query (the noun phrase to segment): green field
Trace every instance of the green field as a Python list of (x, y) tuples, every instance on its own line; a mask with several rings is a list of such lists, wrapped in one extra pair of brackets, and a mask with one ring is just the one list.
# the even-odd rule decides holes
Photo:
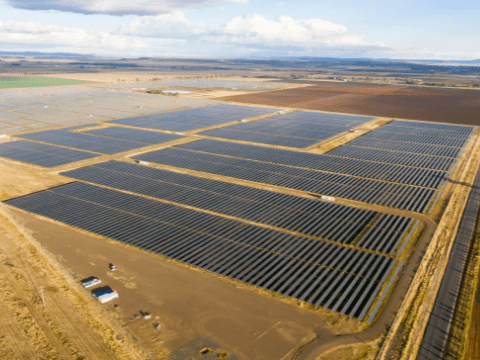
[(16, 88), (39, 87), (53, 86), (70, 85), (75, 85), (83, 83), (87, 83), (84, 81), (55, 78), (35, 76), (0, 76), (0, 89), (11, 88)]

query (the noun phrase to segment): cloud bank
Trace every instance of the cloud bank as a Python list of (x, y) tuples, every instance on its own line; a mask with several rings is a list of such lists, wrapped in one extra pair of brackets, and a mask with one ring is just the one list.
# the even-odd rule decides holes
[(135, 17), (128, 25), (122, 25), (116, 32), (117, 34), (142, 37), (168, 39), (176, 39), (181, 38), (191, 42), (235, 44), (253, 48), (302, 48), (306, 49), (325, 48), (338, 48), (342, 47), (353, 48), (384, 48), (385, 44), (381, 42), (369, 43), (361, 36), (351, 32), (344, 26), (321, 19), (306, 19), (296, 20), (287, 16), (281, 16), (275, 20), (271, 20), (259, 14), (249, 14), (245, 16), (234, 17), (223, 26), (211, 27), (200, 21), (191, 21), (180, 10), (172, 13), (154, 16)]
[(228, 2), (232, 3), (245, 4), (249, 0), (147, 0), (52, 0), (6, 0), (9, 5), (17, 9), (36, 10), (53, 10), (85, 14), (106, 14), (119, 16), (128, 15), (154, 15), (168, 13), (176, 9), (189, 8), (196, 8), (210, 5), (220, 2)]

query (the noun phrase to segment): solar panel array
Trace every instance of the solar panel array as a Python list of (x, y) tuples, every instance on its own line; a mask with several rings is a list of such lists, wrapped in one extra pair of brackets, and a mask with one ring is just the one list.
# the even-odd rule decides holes
[(435, 194), (435, 190), (431, 189), (392, 183), (324, 172), (242, 159), (216, 155), (182, 149), (174, 147), (160, 150), (136, 156), (140, 160), (232, 177), (251, 181), (279, 186), (326, 195), (338, 197), (414, 211), (423, 212)]
[(62, 175), (77, 179), (111, 187), (219, 213), (273, 226), (294, 232), (347, 244), (351, 244), (375, 216), (375, 211), (364, 210), (336, 204), (332, 204), (244, 186), (206, 179), (199, 178), (189, 175), (120, 162), (113, 161), (62, 173)]
[(462, 149), (459, 147), (455, 147), (409, 142), (395, 141), (391, 140), (377, 139), (375, 138), (362, 136), (348, 143), (348, 146), (365, 147), (389, 150), (395, 151), (406, 152), (447, 157), (458, 157)]
[(124, 140), (131, 141), (140, 142), (148, 144), (158, 144), (178, 139), (183, 138), (183, 136), (171, 134), (149, 131), (113, 126), (115, 127), (110, 127), (85, 131), (84, 134)]
[(376, 118), (377, 117), (372, 117), (356, 115), (350, 115), (334, 113), (315, 112), (303, 111), (296, 111), (281, 115), (276, 117), (277, 121), (296, 121), (300, 122), (305, 125), (312, 124), (324, 126), (329, 125), (352, 127), (357, 127)]
[(200, 133), (200, 135), (276, 145), (301, 148), (312, 146), (322, 140), (328, 139), (347, 131), (368, 121), (375, 119), (370, 117), (362, 117), (337, 114), (318, 113), (299, 111), (267, 118), (248, 123), (238, 124), (232, 125), (227, 128), (215, 129)]
[(394, 121), (347, 144), (330, 151), (328, 155), (338, 156), (350, 158), (413, 166), (422, 168), (449, 171), (453, 166), (463, 147), (467, 142), (475, 127), (440, 124), (434, 124), (403, 121)]
[(222, 138), (226, 139), (237, 140), (260, 143), (290, 147), (303, 148), (312, 146), (319, 142), (319, 140), (290, 136), (285, 136), (260, 133), (231, 129), (231, 126), (230, 127), (215, 129), (200, 133), (199, 135)]
[(433, 188), (438, 188), (445, 177), (445, 173), (438, 171), (423, 169), (416, 169), (411, 167), (378, 163), (369, 161), (349, 159), (344, 159), (340, 157), (269, 148), (258, 146), (239, 144), (235, 144), (206, 139), (201, 140), (177, 146), (179, 148), (205, 152), (220, 155), (225, 155), (248, 159), (268, 162), (311, 169), (380, 180), (385, 180), (404, 184), (421, 186)]
[[(61, 130), (49, 130), (40, 132), (20, 135), (18, 136), (23, 138), (52, 144), (59, 145), (106, 154), (114, 154), (123, 152), (147, 146), (145, 143), (136, 142), (102, 137), (84, 134)], [(166, 136), (166, 141), (177, 139), (178, 136), (171, 134), (162, 134)]]
[(407, 231), (413, 223), (413, 219), (411, 218), (388, 214), (380, 214), (378, 217), (365, 234), (363, 234), (356, 244), (356, 246), (385, 253), (392, 255), (397, 250), (401, 240), (404, 238)]
[(462, 148), (469, 137), (474, 130), (473, 126), (464, 126), (441, 124), (418, 123), (416, 126), (414, 122), (400, 121), (396, 120), (376, 130), (364, 135), (364, 137), (380, 139), (384, 139), (417, 143), (456, 147)]
[(187, 109), (136, 117), (121, 119), (110, 121), (110, 123), (119, 124), (154, 129), (158, 129), (181, 132), (195, 130), (234, 121), (271, 114), (280, 111), (277, 109), (230, 105), (216, 105), (206, 107)]
[(7, 201), (9, 205), (60, 221), (70, 225), (190, 264), (319, 306), (363, 319), (396, 261), (391, 258), (278, 231), (141, 197), (82, 183), (72, 183)]
[(93, 158), (100, 155), (96, 154), (80, 151), (27, 141), (14, 141), (0, 144), (0, 157), (2, 157), (27, 163), (45, 167), (53, 167), (63, 165), (82, 160)]
[(386, 163), (404, 165), (436, 170), (447, 171), (452, 167), (456, 160), (456, 158), (435, 156), (420, 154), (379, 149), (369, 148), (362, 148), (354, 146), (341, 146), (327, 153), (328, 155), (337, 156), (356, 159), (367, 160)]

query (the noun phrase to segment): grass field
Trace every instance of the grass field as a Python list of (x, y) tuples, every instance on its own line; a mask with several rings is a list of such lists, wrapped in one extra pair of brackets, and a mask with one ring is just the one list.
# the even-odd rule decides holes
[(26, 76), (22, 77), (18, 76), (0, 76), (0, 89), (15, 88), (38, 87), (54, 86), (71, 85), (75, 85), (85, 83), (85, 81), (65, 79), (45, 77), (35, 76)]

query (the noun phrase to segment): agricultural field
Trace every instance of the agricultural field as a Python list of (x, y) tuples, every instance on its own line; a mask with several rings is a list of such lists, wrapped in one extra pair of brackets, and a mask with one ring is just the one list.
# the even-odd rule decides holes
[[(28, 89), (15, 96), (1, 91), (0, 136), (0, 164), (9, 170), (0, 177), (2, 208), (19, 225), (47, 258), (56, 260), (72, 278), (71, 287), (81, 289), (80, 280), (94, 276), (103, 282), (88, 294), (107, 287), (117, 291), (119, 298), (105, 304), (90, 302), (110, 315), (127, 335), (139, 341), (141, 355), (161, 359), (203, 359), (201, 349), (209, 349), (210, 355), (228, 354), (228, 359), (316, 359), (329, 350), (337, 355), (363, 341), (373, 354), (387, 337), (385, 352), (404, 346), (402, 329), (386, 332), (409, 303), (405, 302), (423, 270), (424, 259), (446, 251), (445, 242), (454, 237), (469, 191), (478, 166), (479, 132), (474, 123), (476, 94), (467, 94), (464, 122), (453, 119), (447, 124), (425, 112), (419, 113), (414, 102), (407, 102), (396, 114), (371, 110), (368, 106), (381, 99), (424, 91), (396, 85), (329, 84), (272, 90), (267, 82), (224, 79), (164, 80), (164, 86), (204, 90), (213, 86), (261, 92), (221, 100), (145, 93), (130, 84), (85, 85), (61, 88)], [(369, 108), (363, 112), (340, 109), (358, 103)], [(446, 96), (447, 90), (430, 91), (435, 96)], [(99, 344), (103, 335), (91, 335)], [(441, 261), (430, 265), (443, 270)], [(108, 264), (115, 264), (119, 270), (111, 271)], [(15, 182), (24, 177), (25, 187)]]
[(301, 109), (325, 111), (331, 112), (364, 115), (372, 115), (380, 117), (396, 118), (458, 124), (477, 125), (480, 114), (480, 94), (479, 90), (417, 87), (402, 85), (395, 85), (377, 84), (327, 82), (313, 84), (313, 86), (252, 94), (246, 94), (221, 98), (221, 100), (252, 104), (262, 104), (272, 106), (284, 106)]
[(86, 81), (57, 78), (36, 76), (0, 76), (0, 89), (21, 88), (40, 87), (57, 86), (76, 85), (84, 83)]

